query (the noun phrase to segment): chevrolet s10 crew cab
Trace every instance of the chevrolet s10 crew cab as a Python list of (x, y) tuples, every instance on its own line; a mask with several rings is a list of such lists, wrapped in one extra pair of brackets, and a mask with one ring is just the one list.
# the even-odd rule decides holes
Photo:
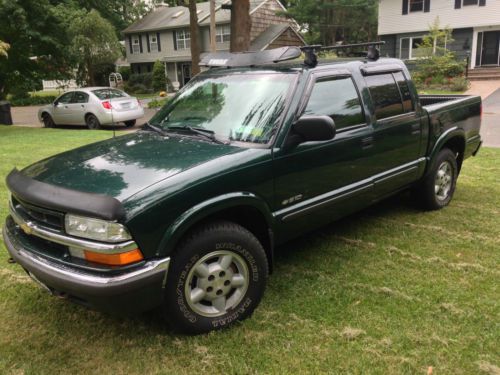
[(393, 59), (340, 59), (319, 63), (310, 49), (305, 62), (286, 61), (300, 56), (301, 50), (292, 46), (263, 52), (236, 54), (222, 53), (206, 56), (201, 63), (211, 67), (193, 79), (140, 131), (82, 147), (46, 159), (8, 175), (7, 184), (11, 193), (10, 210), (2, 235), (11, 257), (50, 292), (103, 311), (132, 313), (162, 306), (167, 321), (180, 332), (200, 333), (225, 327), (250, 315), (260, 302), (273, 261), (273, 247), (403, 190), (411, 188), (426, 209), (441, 209), (451, 201), (463, 161), (480, 149), (481, 98), (470, 96), (419, 96), (403, 62)]

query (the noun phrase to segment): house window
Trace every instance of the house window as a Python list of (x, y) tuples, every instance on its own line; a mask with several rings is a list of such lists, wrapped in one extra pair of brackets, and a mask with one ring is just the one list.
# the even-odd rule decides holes
[(135, 36), (134, 38), (133, 36), (133, 53), (136, 54), (140, 53), (140, 45), (139, 36)]
[(176, 42), (177, 48), (178, 50), (189, 49), (190, 47), (190, 31), (188, 30), (179, 30), (177, 31), (176, 32)]
[(216, 42), (219, 43), (225, 43), (230, 41), (230, 26), (228, 25), (224, 25), (222, 26), (217, 26), (216, 31)]
[(424, 11), (424, 0), (410, 0), (409, 3), (409, 11), (412, 12), (419, 12)]
[(156, 34), (155, 36), (150, 36), (150, 51), (153, 53), (157, 53), (158, 51), (158, 42)]
[(418, 48), (423, 41), (423, 37), (410, 37), (406, 38), (400, 38), (400, 54), (399, 59), (415, 59), (424, 56), (426, 56), (428, 51), (422, 48)]
[(479, 5), (479, 0), (463, 0), (463, 6), (474, 5)]

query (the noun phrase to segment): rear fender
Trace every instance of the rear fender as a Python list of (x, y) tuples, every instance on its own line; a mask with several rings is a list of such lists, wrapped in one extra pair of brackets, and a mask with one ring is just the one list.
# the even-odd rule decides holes
[(453, 138), (459, 138), (463, 140), (464, 144), (466, 139), (464, 130), (457, 127), (453, 127), (444, 132), (437, 140), (434, 145), (428, 157), (428, 161), (426, 171), (427, 172), (434, 161), (438, 154), (447, 142)]

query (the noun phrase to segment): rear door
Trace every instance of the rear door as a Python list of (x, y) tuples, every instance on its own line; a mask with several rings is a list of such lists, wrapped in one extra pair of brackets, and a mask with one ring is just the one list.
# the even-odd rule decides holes
[(419, 168), (425, 160), (419, 158), (422, 129), (422, 121), (420, 113), (414, 106), (415, 100), (412, 96), (408, 83), (402, 71), (369, 75), (364, 78), (372, 100), (374, 117), (373, 121), (373, 166), (376, 197), (380, 198), (385, 193), (389, 193), (416, 180)]
[(365, 180), (373, 174), (370, 165), (373, 149), (365, 145), (367, 139), (372, 138), (372, 128), (367, 122), (364, 107), (355, 83), (349, 72), (340, 73), (328, 73), (314, 74), (309, 89), (309, 98), (303, 106), (303, 115), (326, 115), (332, 117), (336, 125), (337, 133), (333, 140), (322, 142), (310, 142), (304, 143), (291, 150), (276, 152), (273, 164), (275, 178), (276, 216), (280, 223), (285, 223), (280, 238), (291, 238), (309, 229), (333, 220), (366, 204), (370, 194), (364, 194), (372, 188), (370, 181)]

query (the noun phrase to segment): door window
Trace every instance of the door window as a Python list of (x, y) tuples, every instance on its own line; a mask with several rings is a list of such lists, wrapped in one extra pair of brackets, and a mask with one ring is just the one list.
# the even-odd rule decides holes
[(403, 113), (403, 105), (400, 93), (397, 85), (392, 74), (388, 73), (389, 74), (384, 74), (368, 76), (366, 78), (366, 82), (370, 92), (375, 109), (375, 115), (378, 120), (399, 115)]
[(89, 95), (83, 92), (75, 92), (71, 103), (79, 103), (77, 104), (84, 103), (88, 103)]
[(365, 123), (365, 119), (358, 92), (351, 77), (336, 77), (318, 80), (315, 84), (306, 108), (303, 114), (310, 115), (327, 115), (333, 119), (338, 130), (347, 127), (360, 124)]
[(71, 101), (74, 93), (72, 92), (71, 92), (63, 94), (57, 101), (57, 104), (61, 103), (62, 104), (69, 104)]

